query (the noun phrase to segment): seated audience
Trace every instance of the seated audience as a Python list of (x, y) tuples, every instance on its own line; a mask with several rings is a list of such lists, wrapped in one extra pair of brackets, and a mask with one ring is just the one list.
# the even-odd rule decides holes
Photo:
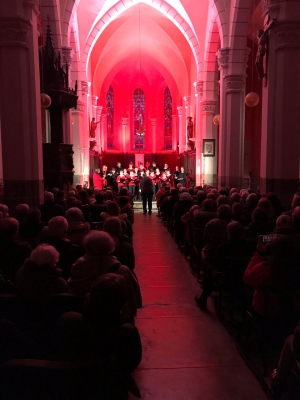
[(125, 278), (119, 274), (107, 273), (97, 278), (91, 286), (89, 297), (82, 314), (72, 312), (64, 314), (61, 318), (61, 323), (64, 330), (62, 351), (66, 359), (89, 361), (93, 363), (93, 372), (89, 377), (89, 381), (85, 389), (86, 398), (110, 400), (127, 400), (129, 391), (140, 397), (139, 390), (130, 374), (139, 365), (142, 355), (141, 341), (137, 328), (130, 324), (124, 324), (121, 313), (127, 301), (128, 285)]
[(30, 245), (26, 242), (20, 240), (18, 236), (19, 226), (19, 222), (13, 218), (8, 217), (0, 220), (0, 273), (6, 281), (8, 279), (13, 281), (18, 270), (23, 264), (25, 259), (30, 256), (31, 250)]
[(54, 203), (54, 197), (53, 193), (49, 192), (45, 191), (47, 192), (44, 192), (44, 203), (39, 206), (39, 208), (41, 212), (41, 221), (44, 223), (48, 223), (50, 219), (56, 216), (60, 216), (64, 215), (64, 210), (62, 206)]
[(56, 293), (60, 293), (69, 292), (68, 284), (61, 276), (62, 271), (57, 265), (59, 258), (59, 253), (54, 247), (46, 244), (41, 244), (32, 251), (29, 258), (25, 260), (24, 264), (18, 271), (15, 278), (14, 283), (17, 295), (21, 297), (38, 298), (46, 297)]
[(68, 281), (70, 289), (73, 293), (81, 295), (89, 292), (95, 280), (103, 274), (111, 272), (121, 275), (125, 278), (128, 299), (122, 310), (122, 315), (129, 321), (133, 321), (136, 314), (137, 308), (140, 304), (140, 295), (138, 283), (128, 267), (121, 264), (112, 254), (115, 248), (115, 244), (114, 241), (108, 233), (101, 231), (92, 231), (85, 237), (84, 242), (85, 255), (77, 260), (75, 264), (72, 266), (70, 279)]
[(120, 219), (116, 217), (111, 217), (104, 220), (103, 230), (109, 234), (114, 239), (115, 245), (115, 249), (112, 255), (114, 255), (121, 264), (126, 265), (132, 272), (135, 267), (135, 258), (133, 246), (125, 240), (122, 234), (122, 225)]
[(82, 211), (79, 208), (75, 207), (71, 207), (66, 211), (65, 216), (68, 222), (68, 227), (66, 236), (71, 242), (80, 246), (82, 245), (83, 238), (89, 233), (90, 229), (90, 224), (87, 222), (85, 222)]
[(57, 264), (60, 269), (61, 267), (63, 278), (67, 280), (70, 276), (71, 272), (71, 267), (83, 253), (82, 249), (78, 245), (73, 243), (66, 237), (68, 229), (68, 222), (65, 217), (59, 216), (52, 218), (49, 222), (47, 230), (47, 236), (44, 241), (46, 243), (54, 247), (59, 253), (59, 260)]
[(97, 225), (96, 229), (100, 229), (100, 231), (103, 227), (103, 224), (106, 219), (112, 216), (118, 217), (119, 219), (124, 221), (126, 224), (126, 235), (130, 237), (134, 236), (133, 235), (132, 225), (131, 224), (126, 213), (121, 213), (121, 210), (119, 206), (116, 202), (112, 201), (110, 201), (107, 206), (107, 208), (106, 212), (102, 212), (100, 215), (101, 219), (100, 223)]

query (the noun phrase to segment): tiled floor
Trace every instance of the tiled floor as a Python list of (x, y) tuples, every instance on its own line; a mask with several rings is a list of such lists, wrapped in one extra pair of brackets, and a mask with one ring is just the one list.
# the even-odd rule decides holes
[[(165, 399), (180, 400), (267, 400), (259, 384), (243, 362), (231, 338), (214, 313), (211, 303), (208, 304), (208, 312), (202, 313), (194, 301), (194, 296), (200, 289), (185, 260), (178, 250), (173, 240), (154, 212), (151, 216), (142, 214), (140, 210), (136, 210), (134, 228), (134, 245), (136, 257), (136, 270), (143, 296), (143, 308), (138, 311), (136, 324), (139, 329), (143, 346), (143, 359), (134, 376), (139, 386), (144, 400), (161, 400)], [(131, 395), (130, 400), (135, 398)]]

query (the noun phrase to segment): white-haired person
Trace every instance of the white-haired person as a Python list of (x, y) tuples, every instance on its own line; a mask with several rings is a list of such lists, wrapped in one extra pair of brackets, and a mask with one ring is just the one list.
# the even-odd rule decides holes
[(71, 292), (80, 295), (90, 292), (91, 286), (97, 278), (106, 273), (115, 273), (124, 277), (126, 282), (127, 301), (122, 310), (123, 317), (128, 321), (133, 321), (136, 314), (137, 309), (141, 304), (140, 292), (138, 283), (128, 267), (121, 264), (112, 254), (115, 248), (115, 243), (111, 236), (106, 232), (100, 231), (91, 231), (84, 239), (83, 243), (86, 254), (77, 260), (77, 262), (72, 266), (70, 279), (68, 281)]
[(14, 283), (17, 295), (21, 297), (38, 298), (43, 298), (56, 293), (64, 293), (69, 292), (68, 284), (61, 276), (62, 271), (57, 265), (59, 258), (59, 253), (54, 247), (47, 244), (41, 244), (32, 251), (29, 258), (25, 260), (24, 264), (17, 272)]

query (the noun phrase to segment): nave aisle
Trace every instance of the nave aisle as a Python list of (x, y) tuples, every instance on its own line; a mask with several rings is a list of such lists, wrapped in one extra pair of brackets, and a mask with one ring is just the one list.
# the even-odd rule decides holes
[[(140, 210), (136, 210), (134, 226), (134, 246), (136, 258), (136, 273), (140, 283), (143, 299), (143, 308), (138, 311), (136, 324), (140, 332), (143, 346), (143, 359), (134, 376), (141, 391), (143, 400), (161, 400), (165, 399), (180, 400), (266, 400), (266, 396), (254, 376), (244, 363), (239, 354), (232, 339), (216, 316), (210, 301), (208, 303), (208, 312), (202, 313), (194, 301), (194, 296), (200, 289), (198, 283), (190, 271), (187, 263), (159, 218), (156, 217), (156, 211), (151, 215), (143, 215)], [(136, 399), (130, 395), (130, 400)]]

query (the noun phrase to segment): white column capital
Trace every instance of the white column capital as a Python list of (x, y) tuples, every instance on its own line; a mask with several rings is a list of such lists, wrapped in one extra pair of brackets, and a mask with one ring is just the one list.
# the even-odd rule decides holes
[(5, 46), (19, 46), (28, 48), (28, 38), (30, 26), (30, 22), (26, 19), (22, 18), (0, 18), (0, 47)]
[(214, 114), (216, 110), (217, 102), (213, 100), (205, 100), (200, 102), (200, 107), (201, 113), (203, 113)]
[(194, 82), (195, 95), (196, 97), (202, 95), (203, 95), (203, 88), (204, 82), (202, 81), (196, 81), (198, 82)]
[(98, 96), (92, 95), (91, 97), (92, 105), (93, 107), (97, 107), (97, 104)]
[(61, 49), (62, 57), (62, 62), (63, 64), (67, 64), (69, 67), (72, 63), (72, 61), (74, 54), (72, 48), (65, 46), (64, 45)]
[(191, 96), (185, 96), (183, 97), (185, 108), (189, 108), (191, 103)]
[(179, 106), (177, 107), (178, 115), (179, 118), (183, 116), (182, 115), (183, 107), (181, 106)]
[(98, 117), (100, 117), (102, 112), (103, 107), (101, 106), (97, 106), (96, 111), (97, 118)]
[(216, 53), (218, 65), (220, 70), (227, 68), (229, 63), (229, 54), (230, 48), (228, 47), (224, 47), (226, 48), (220, 48)]
[(77, 102), (77, 107), (76, 109), (72, 109), (72, 112), (75, 113), (81, 112), (82, 113), (84, 112), (85, 104), (86, 103), (78, 99)]
[(224, 76), (225, 86), (225, 91), (226, 93), (235, 92), (239, 92), (243, 91), (245, 87), (245, 83), (246, 77), (245, 75), (226, 75)]
[(157, 118), (156, 117), (152, 117), (150, 118), (151, 124), (152, 126), (156, 126), (157, 120)]
[(128, 117), (127, 116), (123, 116), (122, 119), (122, 126), (127, 126), (128, 122)]
[(82, 95), (89, 95), (90, 92), (91, 82), (83, 80), (82, 82), (81, 80), (81, 87)]

